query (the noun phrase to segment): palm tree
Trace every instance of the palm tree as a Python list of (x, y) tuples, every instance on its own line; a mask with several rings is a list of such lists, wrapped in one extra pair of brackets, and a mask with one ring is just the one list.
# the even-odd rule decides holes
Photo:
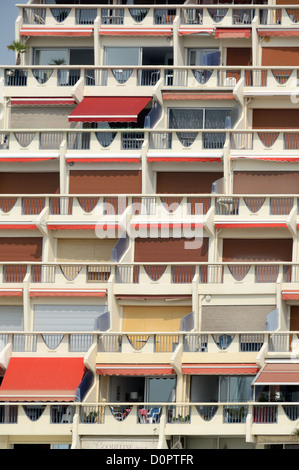
[(8, 46), (7, 46), (9, 50), (11, 50), (17, 53), (16, 64), (16, 65), (20, 65), (21, 61), (21, 54), (25, 52), (28, 46), (26, 46), (20, 41), (14, 41)]

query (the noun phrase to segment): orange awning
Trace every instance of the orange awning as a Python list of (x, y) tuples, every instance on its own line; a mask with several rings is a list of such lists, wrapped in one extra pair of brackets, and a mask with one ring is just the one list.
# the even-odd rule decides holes
[(202, 92), (198, 93), (172, 93), (168, 92), (170, 93), (163, 93), (163, 100), (234, 100), (235, 98), (233, 94), (234, 93), (217, 93), (219, 92), (212, 93), (214, 92), (206, 93)]
[(52, 27), (54, 28), (44, 27), (22, 27), (20, 33), (21, 36), (43, 36), (41, 37), (50, 36), (55, 36), (59, 37), (63, 36), (76, 37), (91, 36), (93, 33), (93, 27), (72, 28)]
[(139, 376), (172, 375), (176, 374), (170, 364), (114, 364), (97, 364), (96, 369), (98, 375), (110, 375), (133, 376)]
[(105, 297), (107, 292), (106, 290), (101, 290), (73, 289), (74, 290), (66, 289), (30, 289), (30, 297)]
[(235, 28), (217, 28), (215, 34), (215, 38), (219, 38), (223, 39), (230, 38), (249, 38), (251, 33), (251, 29)]
[(255, 385), (295, 385), (299, 384), (299, 363), (267, 363), (257, 377), (254, 382)]
[(11, 106), (54, 106), (71, 105), (75, 105), (78, 103), (73, 99), (75, 98), (63, 97), (54, 97), (56, 98), (50, 97), (12, 97), (10, 102)]
[(260, 29), (258, 30), (258, 34), (259, 36), (268, 37), (298, 37), (299, 35), (299, 29), (281, 29), (278, 28), (274, 29)]
[(209, 35), (213, 33), (214, 32), (214, 28), (210, 28), (196, 27), (192, 26), (190, 27), (180, 27), (179, 30), (179, 36), (190, 35)]
[(213, 364), (182, 364), (182, 370), (183, 374), (188, 375), (255, 375), (259, 370), (256, 364), (237, 363), (229, 364)]
[(119, 27), (101, 27), (99, 30), (99, 35), (106, 36), (171, 36), (172, 32), (172, 26), (166, 27), (144, 28), (138, 27), (140, 28), (126, 28), (121, 26)]
[(48, 358), (34, 357), (11, 357), (0, 388), (0, 401), (20, 402), (21, 401), (51, 401), (65, 401), (70, 402), (75, 400), (76, 391), (82, 380), (85, 369), (83, 358), (73, 357)]
[(286, 290), (282, 291), (282, 300), (299, 300), (299, 291), (293, 290)]

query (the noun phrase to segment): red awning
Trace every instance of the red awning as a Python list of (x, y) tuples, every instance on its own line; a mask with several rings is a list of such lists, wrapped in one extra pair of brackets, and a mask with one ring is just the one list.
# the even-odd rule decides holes
[(33, 230), (37, 229), (37, 228), (36, 224), (24, 223), (0, 223), (0, 230)]
[(175, 375), (174, 369), (173, 369), (170, 364), (115, 364), (97, 364), (96, 369), (98, 375), (114, 375), (137, 376), (145, 376), (152, 375), (150, 376), (160, 375)]
[(179, 30), (179, 36), (190, 35), (208, 35), (213, 33), (214, 32), (214, 28), (210, 28), (194, 27), (180, 27)]
[(13, 107), (14, 105), (21, 106), (44, 106), (51, 105), (51, 106), (55, 105), (59, 106), (64, 105), (76, 105), (77, 103), (73, 98), (63, 97), (54, 97), (56, 98), (51, 97), (47, 98), (48, 97), (29, 97), (31, 98), (25, 97), (24, 98), (18, 97), (12, 97), (10, 103)]
[(106, 290), (89, 290), (85, 289), (85, 290), (76, 289), (72, 290), (68, 289), (30, 289), (30, 297), (105, 297), (107, 292)]
[(213, 93), (214, 92), (208, 93), (201, 92), (199, 93), (163, 93), (163, 100), (234, 100), (235, 98), (233, 94), (234, 93), (222, 93), (217, 92)]
[(241, 363), (227, 364), (219, 364), (182, 364), (182, 370), (183, 374), (190, 375), (251, 375), (255, 375), (259, 370), (256, 364), (245, 364)]
[(153, 222), (147, 221), (149, 222), (131, 222), (131, 227), (138, 228), (167, 228), (171, 229), (178, 228), (203, 228), (203, 224), (199, 222), (164, 222), (166, 223), (160, 222)]
[(221, 162), (223, 158), (219, 157), (182, 157), (171, 156), (167, 157), (159, 156), (152, 157), (154, 156), (148, 156), (148, 162)]
[(91, 36), (93, 33), (93, 27), (72, 28), (52, 27), (54, 28), (44, 27), (22, 27), (20, 33), (21, 36), (67, 36), (74, 37)]
[(0, 388), (0, 401), (8, 401), (12, 402), (25, 401), (65, 401), (69, 402), (75, 400), (75, 393), (83, 377), (85, 369), (83, 358), (69, 357), (52, 358), (28, 357), (11, 357)]
[(59, 223), (55, 222), (57, 223), (48, 223), (47, 228), (50, 230), (96, 230), (94, 229), (101, 230), (119, 230), (123, 228), (120, 225), (111, 223), (110, 224), (106, 223), (101, 224), (101, 223), (94, 224), (74, 223), (69, 223), (69, 224), (62, 222), (63, 223)]
[(215, 34), (215, 38), (219, 38), (223, 39), (230, 38), (249, 38), (251, 33), (251, 29), (247, 29), (227, 28), (217, 28)]
[(282, 300), (299, 300), (299, 291), (293, 290), (286, 290), (282, 291)]
[(262, 222), (254, 222), (250, 223), (244, 222), (237, 223), (233, 222), (234, 223), (226, 222), (215, 222), (215, 228), (230, 228), (228, 229), (235, 228), (265, 228), (263, 227), (271, 228), (286, 228), (287, 226), (286, 222), (264, 222), (260, 221)]
[(51, 155), (47, 153), (45, 156), (37, 155), (32, 154), (28, 156), (19, 155), (15, 154), (15, 155), (10, 154), (9, 156), (7, 155), (6, 157), (0, 156), (0, 162), (18, 163), (31, 162), (42, 162), (50, 160), (57, 160), (59, 157), (59, 155)]
[(298, 37), (299, 35), (299, 29), (280, 29), (278, 28), (273, 30), (271, 29), (260, 29), (258, 30), (258, 34), (259, 36), (270, 37), (270, 36), (275, 37)]
[(69, 116), (69, 121), (80, 122), (137, 122), (138, 115), (151, 100), (153, 97), (113, 97), (85, 97), (82, 101), (72, 112)]
[(273, 155), (275, 156), (267, 155), (257, 155), (259, 156), (251, 155), (240, 155), (234, 156), (235, 155), (231, 156), (231, 160), (238, 159), (245, 159), (260, 160), (265, 161), (286, 162), (297, 162), (299, 161), (299, 157), (295, 155), (293, 156), (281, 156)]
[(257, 377), (254, 382), (255, 385), (292, 385), (299, 384), (299, 363), (270, 363), (266, 364)]
[(171, 36), (172, 32), (172, 26), (166, 27), (144, 28), (125, 28), (122, 26), (119, 27), (101, 27), (99, 30), (99, 35), (106, 36)]
[(141, 157), (137, 155), (138, 156), (131, 156), (126, 157), (118, 156), (114, 156), (110, 155), (112, 156), (94, 156), (90, 157), (74, 156), (67, 156), (66, 160), (69, 164), (69, 162), (92, 163), (140, 163), (140, 161)]
[(23, 289), (17, 288), (16, 289), (12, 288), (13, 289), (0, 289), (0, 297), (19, 297), (23, 295)]
[(182, 294), (176, 295), (127, 295), (123, 294), (121, 295), (117, 295), (114, 297), (118, 300), (141, 300), (146, 299), (150, 300), (169, 299), (188, 299), (192, 297), (192, 295), (187, 295), (189, 294), (183, 295)]

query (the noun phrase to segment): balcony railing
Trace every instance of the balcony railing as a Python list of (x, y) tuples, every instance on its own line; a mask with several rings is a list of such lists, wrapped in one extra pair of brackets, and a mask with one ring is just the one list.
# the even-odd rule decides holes
[(234, 354), (252, 353), (254, 358), (264, 347), (269, 357), (278, 354), (283, 354), (287, 357), (292, 357), (298, 341), (298, 332), (294, 331), (290, 332), (249, 331), (239, 332), (234, 331), (216, 332), (184, 332), (180, 331), (174, 332), (110, 332), (88, 331), (75, 332), (55, 331), (36, 332), (8, 331), (1, 331), (0, 336), (0, 343), (1, 349), (10, 344), (14, 355), (22, 352), (39, 354), (47, 352), (56, 351), (62, 354), (73, 353), (85, 353), (95, 344), (99, 354), (112, 353), (120, 353), (133, 354), (137, 351), (154, 354), (165, 353), (172, 354), (179, 345), (187, 356), (200, 361), (200, 356), (204, 353), (220, 354), (224, 351)]
[[(269, 435), (269, 428), (260, 424), (270, 424), (282, 435), (288, 438), (294, 432), (294, 422), (298, 417), (298, 403), (270, 403), (266, 404), (248, 402), (240, 403), (178, 403), (174, 404), (164, 403), (114, 403), (82, 403), (71, 404), (59, 403), (55, 404), (35, 403), (34, 405), (26, 403), (16, 403), (0, 405), (0, 433), (2, 425), (11, 425), (11, 433), (15, 432), (14, 426), (18, 425), (29, 426), (30, 431), (35, 432), (47, 425), (57, 429), (60, 433), (68, 435), (74, 421), (74, 416), (78, 417), (78, 430), (81, 434), (96, 431), (98, 435), (107, 436), (107, 431), (117, 424), (118, 435), (130, 435), (137, 426), (141, 435), (152, 435), (152, 426), (154, 423), (158, 430), (164, 425), (168, 435), (176, 435), (178, 431), (177, 425), (182, 426), (181, 432), (185, 435), (197, 435), (201, 433), (208, 435), (213, 435), (222, 428), (227, 430), (227, 426), (231, 426), (231, 431), (240, 435), (250, 433), (254, 435)], [(164, 423), (162, 417), (166, 418)]]
[(188, 88), (194, 90), (232, 91), (238, 83), (242, 85), (244, 94), (249, 96), (258, 91), (259, 94), (266, 93), (270, 89), (278, 94), (287, 92), (295, 96), (298, 90), (299, 68), (288, 66), (281, 67), (277, 66), (263, 66), (259, 67), (249, 66), (206, 66), (202, 65), (194, 66), (124, 66), (75, 66), (63, 65), (59, 66), (53, 65), (45, 66), (30, 65), (26, 66), (19, 66), (1, 67), (1, 75), (4, 79), (5, 90), (6, 94), (15, 96), (25, 89), (33, 88), (38, 89), (39, 96), (47, 96), (47, 90), (54, 88), (62, 95), (69, 95), (72, 88), (81, 80), (85, 87), (97, 87), (104, 92), (106, 87), (114, 87), (121, 84), (129, 88), (142, 87), (154, 87), (160, 80), (162, 89), (168, 90)]
[(146, 26), (172, 25), (176, 18), (180, 19), (180, 24), (189, 26), (200, 25), (210, 27), (225, 26), (223, 27), (235, 26), (250, 27), (255, 19), (258, 26), (272, 25), (288, 27), (296, 26), (299, 18), (298, 9), (294, 6), (280, 5), (276, 6), (260, 5), (191, 5), (176, 5), (175, 7), (150, 5), (145, 5), (140, 6), (132, 5), (112, 5), (108, 8), (104, 5), (95, 7), (91, 5), (72, 5), (67, 8), (54, 7), (53, 5), (18, 5), (24, 26), (28, 25), (53, 27), (61, 25), (71, 27), (89, 25), (93, 26), (94, 22), (99, 20), (101, 26), (111, 25), (116, 26), (138, 27), (141, 23)]

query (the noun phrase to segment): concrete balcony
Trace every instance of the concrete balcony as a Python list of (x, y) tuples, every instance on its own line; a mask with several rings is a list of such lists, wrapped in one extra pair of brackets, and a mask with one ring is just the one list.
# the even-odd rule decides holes
[(82, 29), (88, 25), (91, 29), (100, 27), (100, 30), (113, 25), (114, 29), (121, 27), (139, 29), (153, 27), (157, 29), (166, 25), (172, 25), (177, 23), (182, 26), (196, 27), (200, 26), (212, 29), (219, 27), (251, 27), (254, 23), (259, 26), (265, 26), (296, 27), (298, 20), (298, 13), (296, 8), (280, 6), (253, 5), (240, 5), (236, 6), (226, 5), (219, 8), (219, 5), (197, 6), (175, 5), (175, 7), (146, 5), (138, 6), (128, 6), (110, 5), (109, 9), (105, 6), (75, 6), (71, 5), (67, 8), (62, 8), (37, 4), (32, 5), (19, 5), (19, 21), (21, 35), (28, 35), (28, 31), (53, 28), (71, 28)]
[[(128, 65), (118, 66), (49, 66), (24, 66), (1, 67), (1, 73), (4, 89), (4, 96), (9, 98), (44, 97), (76, 98), (78, 102), (85, 96), (107, 96), (110, 92), (112, 96), (136, 96), (136, 88), (139, 96), (157, 96), (159, 102), (159, 93), (162, 93), (162, 99), (171, 99), (171, 92), (206, 92), (216, 93), (215, 97), (224, 100), (243, 100), (247, 97), (264, 97), (283, 96), (291, 98), (296, 104), (298, 97), (298, 67), (292, 67), (264, 66), (260, 67), (244, 66), (207, 66), (203, 65), (193, 66), (132, 66)], [(211, 100), (214, 95), (202, 95), (202, 99)]]
[[(50, 438), (52, 436), (70, 436), (69, 441), (73, 448), (80, 448), (79, 437), (98, 438), (99, 442), (108, 435), (110, 440), (127, 436), (137, 442), (150, 437), (149, 448), (167, 448), (165, 439), (175, 435), (186, 436), (243, 436), (247, 442), (253, 442), (258, 437), (260, 442), (264, 438), (278, 434), (288, 442), (295, 442), (292, 435), (296, 425), (298, 410), (298, 403), (270, 403), (266, 404), (246, 402), (244, 403), (182, 403), (177, 404), (153, 403), (94, 403), (70, 405), (60, 404), (42, 404), (28, 405), (28, 403), (13, 405), (2, 405), (2, 418), (0, 424), (0, 434), (11, 436), (42, 436)], [(160, 412), (154, 420), (145, 418), (152, 408)]]

